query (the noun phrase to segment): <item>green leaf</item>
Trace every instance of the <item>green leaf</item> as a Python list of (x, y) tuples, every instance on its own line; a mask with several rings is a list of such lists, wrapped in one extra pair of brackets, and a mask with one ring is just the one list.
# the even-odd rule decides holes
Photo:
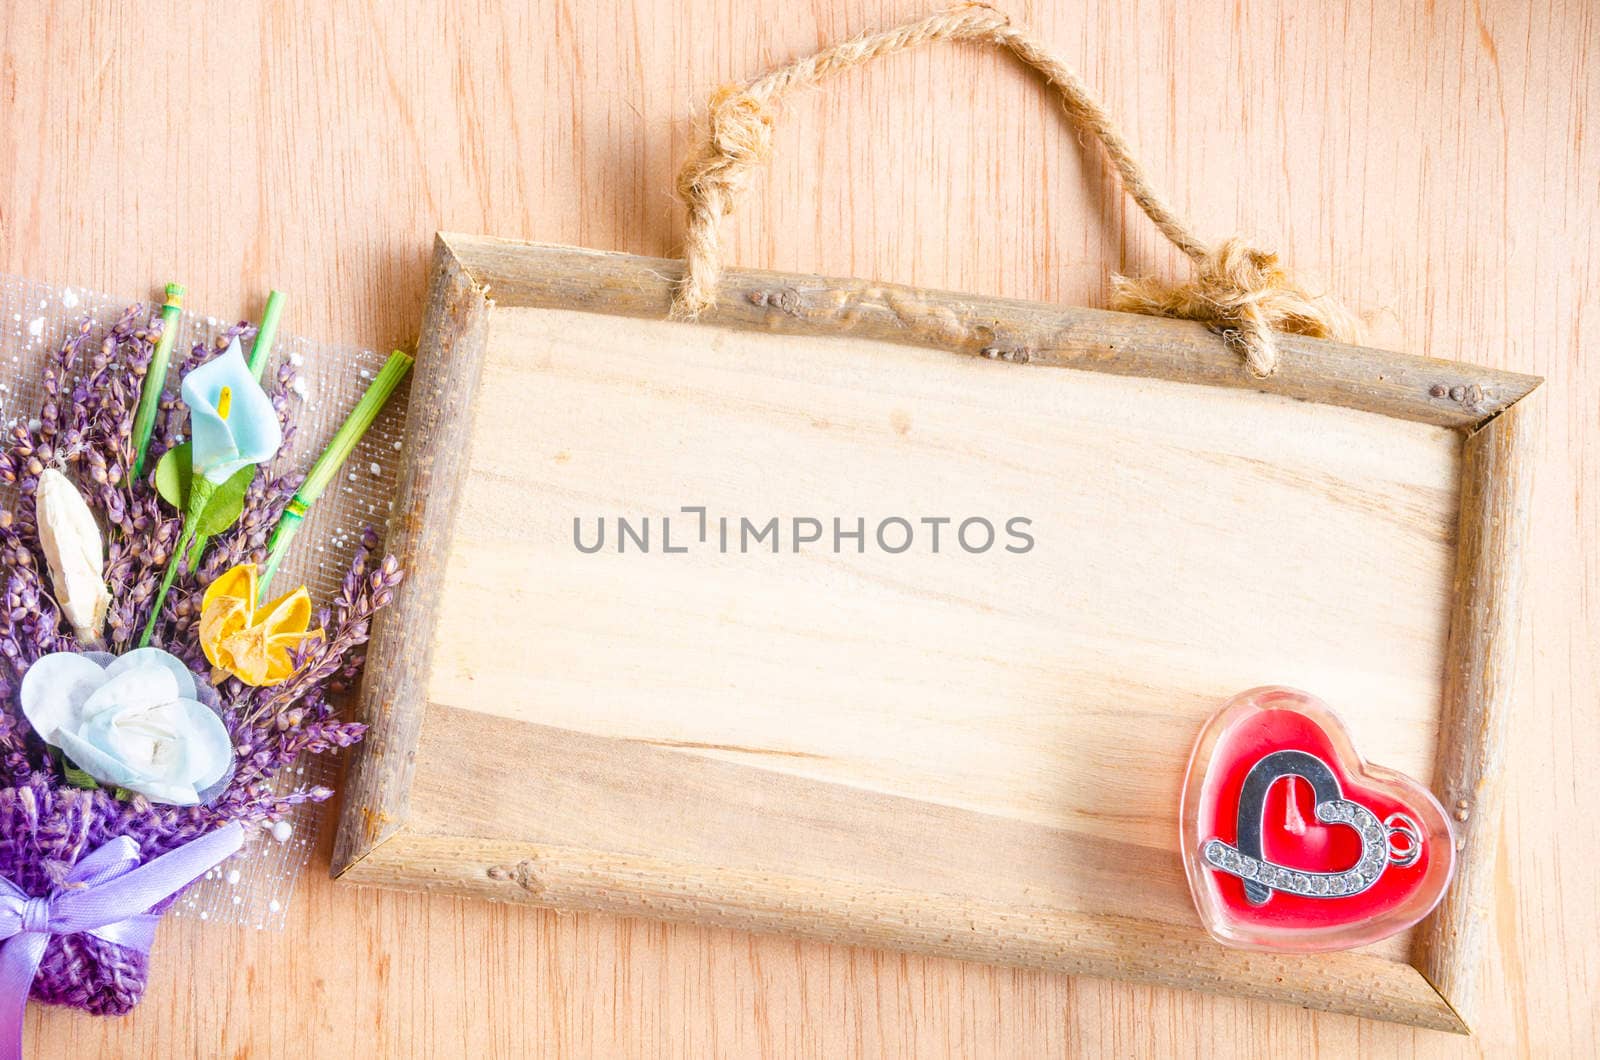
[(62, 764), (66, 783), (73, 787), (83, 789), (96, 789), (100, 786), (94, 778), (65, 759), (63, 759)]
[(113, 796), (117, 801), (123, 802), (127, 802), (131, 800), (133, 793), (126, 789), (119, 786), (114, 789)]
[(160, 496), (180, 512), (186, 512), (192, 474), (192, 443), (185, 442), (167, 451), (160, 460), (153, 475), (153, 482)]
[(189, 510), (193, 486), (192, 445), (186, 441), (166, 452), (158, 464), (153, 475), (153, 482), (160, 496), (184, 515), (194, 534), (192, 543), (183, 557), (189, 570), (197, 569), (208, 539), (230, 528), (240, 518), (246, 493), (257, 470), (254, 466), (243, 467), (226, 481), (201, 497), (203, 508), (198, 514)]
[(256, 472), (255, 466), (247, 465), (216, 487), (194, 522), (197, 540), (216, 535), (228, 529), (238, 520), (243, 508), (245, 496)]

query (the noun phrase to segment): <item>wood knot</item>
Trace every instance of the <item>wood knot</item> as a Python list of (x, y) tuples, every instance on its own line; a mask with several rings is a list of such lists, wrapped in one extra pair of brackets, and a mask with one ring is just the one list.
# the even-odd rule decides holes
[(789, 287), (768, 290), (760, 289), (749, 291), (746, 298), (753, 306), (776, 309), (790, 316), (799, 316), (801, 309), (801, 297), (798, 291)]
[(1026, 364), (1031, 361), (1031, 350), (1026, 347), (1016, 347), (986, 346), (979, 350), (981, 356), (993, 360), (1000, 360), (1012, 363)]
[(1460, 384), (1450, 385), (1440, 382), (1429, 386), (1428, 394), (1435, 399), (1447, 399), (1470, 409), (1480, 407), (1484, 402), (1486, 394), (1482, 386), (1478, 384)]
[(513, 865), (497, 865), (488, 867), (485, 874), (490, 880), (514, 882), (517, 886), (530, 893), (541, 893), (544, 889), (544, 885), (537, 875), (533, 860), (524, 859)]

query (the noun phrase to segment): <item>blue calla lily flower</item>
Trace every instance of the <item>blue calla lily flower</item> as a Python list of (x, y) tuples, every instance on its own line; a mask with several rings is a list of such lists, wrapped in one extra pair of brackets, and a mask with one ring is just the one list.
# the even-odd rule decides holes
[(181, 396), (190, 411), (190, 430), (192, 438), (192, 472), (219, 486), (246, 465), (259, 465), (273, 459), (283, 442), (281, 426), (270, 400), (247, 365), (236, 337), (224, 353), (187, 374), (181, 383)]

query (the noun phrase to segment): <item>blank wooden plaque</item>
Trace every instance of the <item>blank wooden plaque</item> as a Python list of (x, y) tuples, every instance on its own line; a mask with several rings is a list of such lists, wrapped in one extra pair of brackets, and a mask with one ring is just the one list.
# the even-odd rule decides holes
[[(372, 642), (362, 703), (372, 727), (348, 783), (334, 868), (349, 881), (716, 924), (1232, 993), (1458, 1031), (1466, 1030), (1492, 870), (1501, 732), (1509, 709), (1527, 475), (1521, 462), (1535, 377), (1288, 337), (1277, 374), (1255, 380), (1218, 336), (1190, 323), (808, 276), (730, 271), (717, 310), (693, 324), (665, 320), (678, 263), (570, 248), (441, 236), (419, 351), (393, 542), (410, 576)], [(1177, 804), (1185, 759), (1201, 722), (1234, 692), (1270, 682), (1306, 688), (1334, 705), (1367, 755), (1428, 782), (1457, 820), (1461, 865), (1445, 903), (1417, 929), (1364, 950), (1306, 957), (1229, 951), (1204, 935), (1188, 895), (1178, 848)], [(1001, 539), (984, 553), (961, 549), (955, 527), (970, 516), (990, 519)], [(917, 544), (895, 555), (873, 538), (891, 516), (913, 523)], [(776, 518), (780, 544), (740, 548), (740, 521)], [(617, 548), (616, 517), (651, 525), (650, 551)], [(832, 519), (868, 528), (864, 551), (832, 549)], [(793, 518), (819, 519), (824, 542), (793, 551)], [(1009, 518), (1028, 518), (1031, 550), (1006, 551)], [(600, 517), (611, 535), (594, 555), (574, 547), (574, 519), (590, 545)], [(950, 517), (935, 554), (922, 518)]]

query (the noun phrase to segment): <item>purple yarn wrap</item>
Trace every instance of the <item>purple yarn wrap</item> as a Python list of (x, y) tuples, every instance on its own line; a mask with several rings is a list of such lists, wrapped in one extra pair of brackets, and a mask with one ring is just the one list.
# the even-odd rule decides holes
[[(33, 897), (48, 895), (80, 858), (119, 836), (128, 835), (139, 845), (142, 858), (148, 861), (213, 829), (217, 820), (193, 807), (149, 806), (141, 812), (103, 792), (53, 787), (46, 775), (34, 774), (25, 785), (0, 789), (0, 872)], [(52, 936), (29, 995), (40, 1002), (73, 1006), (98, 1015), (121, 1015), (131, 1010), (142, 998), (147, 982), (148, 956), (87, 934)], [(158, 912), (171, 905), (171, 899), (152, 910)]]
[(31, 988), (30, 997), (39, 1002), (75, 1007), (96, 1015), (111, 1016), (124, 1015), (140, 1002), (147, 984), (148, 955), (120, 947), (88, 934), (53, 937)]

